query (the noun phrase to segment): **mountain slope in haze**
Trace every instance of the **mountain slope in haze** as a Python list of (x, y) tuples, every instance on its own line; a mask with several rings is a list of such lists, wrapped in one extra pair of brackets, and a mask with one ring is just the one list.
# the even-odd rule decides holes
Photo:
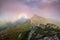
[(0, 21), (0, 26), (4, 25), (8, 23), (8, 21)]
[(46, 19), (42, 17), (35, 15), (29, 20), (31, 20), (31, 24), (36, 25), (41, 24), (45, 24), (49, 23), (59, 25), (60, 26), (58, 22), (54, 20)]
[[(27, 19), (23, 17), (22, 18), (17, 20), (14, 22), (7, 23), (5, 22), (4, 21), (4, 25), (8, 24), (6, 25), (12, 25), (10, 26), (14, 25), (12, 26), (17, 25), (18, 25), (26, 23), (30, 22), (28, 23), (35, 25), (41, 24), (45, 24), (50, 23), (55, 24), (60, 26), (60, 22), (58, 22), (54, 20), (44, 18), (37, 15), (32, 16), (30, 19)], [(0, 22), (0, 25), (3, 25), (3, 23)]]
[(15, 27), (21, 27), (22, 24), (23, 26), (26, 25), (28, 26), (30, 23), (29, 19), (27, 19), (23, 17), (22, 18), (17, 20), (13, 22), (8, 22), (4, 24), (0, 25), (0, 31), (8, 29)]
[(27, 19), (23, 17), (19, 19), (14, 23), (18, 24), (22, 24), (26, 22), (27, 20)]

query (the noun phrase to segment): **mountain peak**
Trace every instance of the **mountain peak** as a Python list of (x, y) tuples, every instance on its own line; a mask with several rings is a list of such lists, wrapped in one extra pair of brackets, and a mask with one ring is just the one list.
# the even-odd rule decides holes
[(46, 20), (46, 19), (37, 15), (33, 15), (35, 16), (32, 16), (31, 20), (31, 24), (35, 24), (34, 25), (42, 23), (44, 24)]
[(19, 19), (15, 22), (17, 23), (21, 23), (19, 24), (26, 22), (27, 20), (27, 19), (23, 17)]
[(31, 19), (29, 20), (31, 20), (31, 24), (35, 25), (42, 24), (52, 23), (53, 24), (57, 24), (57, 22), (55, 22), (55, 21), (44, 18), (37, 15), (33, 15)]
[(32, 16), (32, 18), (42, 18), (42, 17), (35, 14), (35, 15)]

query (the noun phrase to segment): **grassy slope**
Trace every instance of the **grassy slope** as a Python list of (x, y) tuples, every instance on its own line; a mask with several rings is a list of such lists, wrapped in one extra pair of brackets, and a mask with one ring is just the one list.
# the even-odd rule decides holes
[(0, 33), (1, 37), (0, 35), (0, 40), (19, 40), (18, 36), (19, 36), (20, 33), (23, 33), (24, 35), (24, 33), (29, 31), (31, 28), (29, 24), (30, 23), (25, 23), (23, 24), (19, 25), (21, 24), (19, 24), (14, 27), (7, 30), (5, 30), (1, 32)]

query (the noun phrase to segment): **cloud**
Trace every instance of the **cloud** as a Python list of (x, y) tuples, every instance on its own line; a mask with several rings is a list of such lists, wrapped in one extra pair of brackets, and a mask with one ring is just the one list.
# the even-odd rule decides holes
[[(22, 12), (25, 12), (30, 15), (36, 14), (42, 16), (46, 15), (44, 16), (48, 15), (50, 16), (47, 16), (52, 18), (50, 15), (51, 15), (56, 18), (56, 16), (59, 16), (60, 14), (60, 0), (0, 0), (2, 7), (3, 8), (0, 7), (2, 9), (0, 9), (2, 13), (0, 13), (2, 18), (2, 15), (4, 18), (4, 14), (9, 15), (7, 16), (12, 16), (8, 14), (13, 14), (12, 17), (14, 14), (14, 17), (18, 15)], [(6, 17), (6, 16), (5, 15), (5, 17)]]

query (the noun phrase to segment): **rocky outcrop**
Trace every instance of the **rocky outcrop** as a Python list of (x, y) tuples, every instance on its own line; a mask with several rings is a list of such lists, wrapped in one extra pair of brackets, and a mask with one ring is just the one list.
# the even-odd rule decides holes
[[(57, 37), (58, 34), (59, 33), (54, 30), (51, 30), (52, 28), (53, 27), (49, 26), (46, 24), (45, 26), (44, 24), (45, 28), (45, 29), (43, 29), (43, 27), (42, 26), (44, 25), (42, 25), (34, 27), (33, 27), (28, 36), (28, 40), (59, 40), (58, 35)], [(48, 29), (46, 30), (45, 30), (46, 28)], [(53, 28), (53, 29), (54, 29), (55, 28)]]

